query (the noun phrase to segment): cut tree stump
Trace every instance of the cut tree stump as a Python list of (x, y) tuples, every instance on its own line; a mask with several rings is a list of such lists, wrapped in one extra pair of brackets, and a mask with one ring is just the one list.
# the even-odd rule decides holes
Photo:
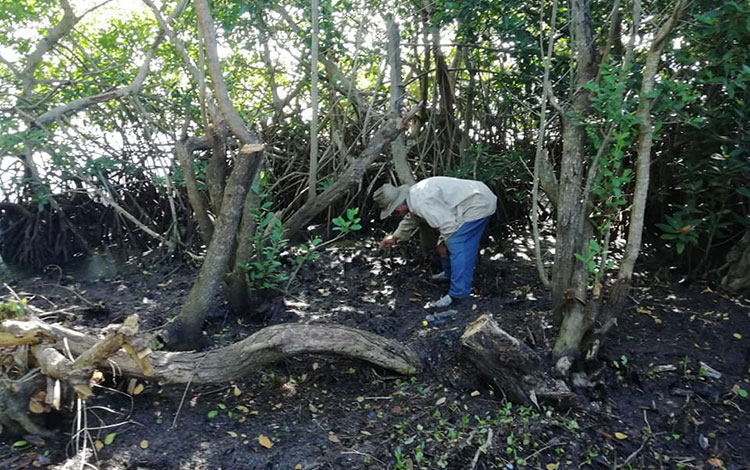
[(462, 353), (484, 375), (489, 378), (493, 385), (503, 392), (508, 400), (517, 403), (527, 405), (543, 403), (549, 403), (562, 408), (569, 408), (575, 405), (576, 396), (563, 381), (551, 376), (551, 368), (547, 368), (541, 357), (522, 342), (500, 328), (490, 315), (484, 314), (467, 327), (460, 340)]

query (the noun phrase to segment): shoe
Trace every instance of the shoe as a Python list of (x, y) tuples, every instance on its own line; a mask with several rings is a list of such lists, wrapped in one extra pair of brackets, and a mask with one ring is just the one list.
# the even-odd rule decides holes
[(450, 295), (446, 295), (438, 299), (427, 303), (424, 308), (427, 309), (439, 308), (443, 308), (447, 307), (451, 305), (453, 301), (452, 297)]
[(450, 280), (445, 271), (441, 271), (440, 273), (434, 274), (430, 276), (430, 280), (435, 281), (448, 281)]

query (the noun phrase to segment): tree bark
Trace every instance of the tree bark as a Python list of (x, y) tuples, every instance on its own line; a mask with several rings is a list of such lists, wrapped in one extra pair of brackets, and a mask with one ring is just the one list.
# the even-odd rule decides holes
[(570, 28), (576, 59), (575, 81), (571, 90), (571, 108), (569, 113), (560, 115), (563, 121), (563, 151), (558, 189), (556, 244), (551, 290), (553, 308), (562, 316), (562, 325), (553, 351), (556, 357), (577, 355), (585, 329), (584, 305), (586, 297), (587, 273), (583, 264), (575, 259), (575, 253), (585, 253), (584, 224), (589, 223), (585, 217), (586, 203), (581, 198), (586, 151), (584, 122), (589, 110), (589, 93), (583, 86), (596, 77), (596, 55), (590, 9), (588, 0), (570, 0)]
[[(293, 357), (308, 354), (322, 354), (361, 360), (406, 376), (420, 372), (422, 365), (419, 356), (408, 346), (372, 333), (343, 326), (290, 324), (276, 325), (261, 330), (241, 341), (225, 347), (205, 352), (156, 352), (145, 349), (137, 350), (131, 343), (147, 343), (141, 338), (132, 339), (131, 335), (137, 333), (137, 328), (127, 324), (120, 326), (103, 340), (62, 326), (48, 324), (36, 319), (6, 320), (0, 324), (0, 337), (16, 338), (16, 342), (5, 346), (29, 344), (36, 363), (47, 377), (62, 381), (67, 387), (89, 396), (88, 380), (95, 369), (99, 367), (103, 371), (115, 370), (123, 376), (155, 381), (164, 384), (203, 384), (224, 383), (238, 379), (262, 367)], [(47, 435), (42, 419), (27, 414), (30, 397), (44, 388), (43, 374), (38, 381), (22, 381), (8, 393), (0, 389), (0, 402), (5, 405), (0, 412), (0, 425), (9, 430), (16, 430), (19, 434), (28, 433)], [(59, 351), (70, 351), (76, 358), (73, 362)], [(119, 348), (124, 344), (126, 352)]]
[[(401, 111), (402, 103), (405, 92), (401, 77), (400, 34), (399, 27), (390, 13), (385, 17), (388, 24), (388, 61), (390, 68), (390, 109), (392, 117), (395, 119), (401, 118)], [(397, 177), (402, 184), (414, 184), (415, 180), (407, 159), (407, 152), (405, 140), (403, 134), (399, 134), (391, 143), (392, 158)]]
[(565, 407), (574, 406), (575, 396), (562, 381), (556, 380), (545, 373), (543, 361), (536, 353), (523, 343), (500, 328), (490, 315), (484, 314), (467, 327), (460, 340), (462, 354), (479, 369), (481, 373), (490, 379), (494, 385), (504, 393), (507, 399), (515, 403), (528, 405), (546, 402)]
[(227, 184), (222, 205), (222, 211), (217, 219), (213, 235), (197, 280), (179, 314), (163, 333), (163, 339), (170, 348), (178, 350), (195, 349), (202, 341), (201, 328), (206, 314), (219, 290), (236, 246), (235, 242), (243, 205), (251, 181), (257, 169), (263, 147), (256, 145), (245, 145), (240, 151)]
[(412, 110), (401, 120), (391, 119), (377, 131), (359, 157), (350, 163), (339, 178), (312, 201), (308, 201), (290, 217), (284, 224), (286, 236), (291, 238), (316, 216), (345, 194), (348, 190), (359, 183), (367, 169), (379, 156), (384, 146), (391, 141), (403, 131), (403, 123), (408, 121), (412, 117), (416, 110)]

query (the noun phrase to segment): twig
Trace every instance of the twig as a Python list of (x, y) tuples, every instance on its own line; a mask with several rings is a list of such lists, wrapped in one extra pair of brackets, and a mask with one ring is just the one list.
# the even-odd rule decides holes
[(63, 289), (68, 291), (75, 295), (78, 298), (90, 306), (95, 307), (97, 306), (97, 304), (86, 299), (74, 289), (71, 288), (63, 285), (46, 283), (47, 284), (43, 284), (40, 286), (50, 286)]
[(615, 466), (615, 469), (625, 467), (644, 449), (646, 445), (651, 439), (652, 434), (650, 425), (647, 418), (647, 410), (643, 410), (644, 420), (646, 424), (648, 431), (647, 435), (644, 438), (639, 448), (632, 452), (623, 462), (623, 463)]
[(364, 453), (352, 448), (350, 451), (347, 451), (341, 452), (342, 455), (347, 454), (353, 454), (368, 457), (373, 460), (385, 466), (386, 464), (382, 461), (370, 454)]
[(184, 404), (185, 399), (191, 384), (196, 371), (199, 369), (207, 356), (208, 355), (204, 355), (198, 363), (185, 386), (185, 388), (181, 398), (180, 403), (174, 417), (170, 430), (174, 430), (176, 427), (176, 422), (178, 418), (182, 408)]
[(479, 447), (476, 452), (472, 461), (472, 464), (469, 470), (473, 470), (477, 465), (480, 453), (487, 453), (488, 449), (492, 445), (493, 435), (493, 431), (490, 427), (488, 431), (487, 439), (484, 444)]

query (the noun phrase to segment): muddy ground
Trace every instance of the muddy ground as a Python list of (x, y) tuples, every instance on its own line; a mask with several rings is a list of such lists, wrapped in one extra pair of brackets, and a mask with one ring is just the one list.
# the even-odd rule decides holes
[[(590, 384), (579, 388), (580, 406), (568, 411), (510, 405), (461, 358), (456, 342), (467, 324), (483, 313), (491, 313), (502, 327), (544, 354), (555, 337), (547, 297), (526, 254), (532, 253), (522, 239), (500, 252), (485, 247), (475, 280), (474, 306), (444, 324), (423, 326), (425, 302), (443, 295), (447, 287), (429, 281), (430, 263), (411, 260), (417, 245), (397, 247), (386, 255), (378, 252), (373, 239), (331, 247), (302, 269), (284, 303), (290, 321), (336, 323), (372, 331), (410, 344), (424, 358), (425, 370), (415, 377), (398, 376), (359, 362), (327, 357), (300, 357), (258, 372), (237, 383), (210, 387), (161, 386), (148, 382), (138, 395), (128, 395), (122, 379), (110, 390), (100, 389), (88, 405), (90, 438), (106, 443), (92, 460), (101, 470), (148, 469), (556, 469), (579, 468), (604, 469), (745, 469), (750, 459), (750, 373), (750, 301), (745, 297), (725, 295), (702, 283), (663, 282), (653, 275), (641, 274), (632, 293), (632, 303), (602, 351), (601, 361), (586, 368)], [(143, 328), (157, 328), (177, 313), (194, 280), (195, 270), (168, 264), (133, 265), (125, 272), (95, 280), (56, 271), (9, 284), (45, 311), (60, 310), (58, 321), (82, 327), (100, 327), (139, 312)], [(56, 467), (66, 460), (72, 433), (70, 414), (57, 416), (58, 436), (47, 441), (0, 438), (0, 469)], [(261, 327), (217, 304), (205, 330), (216, 346), (242, 339)]]

